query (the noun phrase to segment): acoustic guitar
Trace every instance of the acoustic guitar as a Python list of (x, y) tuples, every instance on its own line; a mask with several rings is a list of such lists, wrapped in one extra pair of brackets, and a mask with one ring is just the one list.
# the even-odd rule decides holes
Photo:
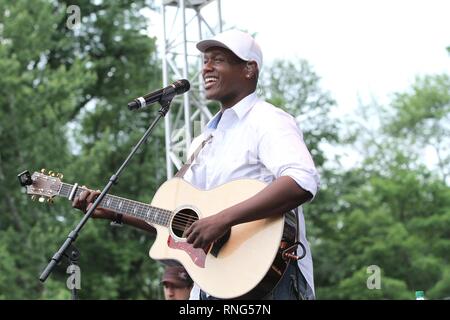
[[(170, 265), (175, 264), (183, 265), (193, 280), (202, 290), (215, 297), (223, 299), (253, 299), (262, 298), (274, 288), (285, 271), (290, 259), (296, 258), (295, 249), (296, 218), (294, 212), (233, 226), (227, 236), (217, 241), (207, 249), (193, 248), (183, 237), (184, 231), (195, 221), (215, 214), (226, 208), (230, 207), (251, 197), (266, 187), (265, 182), (249, 179), (235, 180), (208, 191), (199, 190), (181, 178), (174, 178), (165, 182), (157, 191), (150, 205), (108, 194), (102, 200), (98, 207), (109, 209), (126, 215), (130, 215), (144, 220), (156, 229), (157, 236), (149, 252), (151, 258)], [(27, 194), (38, 198), (42, 202), (46, 200), (51, 201), (56, 196), (72, 199), (80, 194), (84, 189), (77, 184), (73, 185), (61, 182), (62, 176), (54, 174), (49, 175), (41, 172), (30, 173), (26, 171), (18, 176), (21, 184), (25, 186)]]

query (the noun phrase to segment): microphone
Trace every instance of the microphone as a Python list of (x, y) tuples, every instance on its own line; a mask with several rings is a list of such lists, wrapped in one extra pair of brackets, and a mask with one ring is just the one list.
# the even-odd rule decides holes
[(136, 110), (147, 106), (156, 102), (160, 102), (162, 100), (171, 100), (176, 95), (182, 94), (186, 92), (190, 89), (190, 85), (189, 81), (185, 79), (181, 79), (176, 81), (170, 85), (166, 87), (137, 98), (132, 101), (128, 103), (128, 108), (131, 110)]

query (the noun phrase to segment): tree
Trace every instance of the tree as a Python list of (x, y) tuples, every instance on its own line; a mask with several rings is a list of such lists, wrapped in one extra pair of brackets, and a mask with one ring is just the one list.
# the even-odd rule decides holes
[[(157, 66), (155, 40), (145, 35), (146, 24), (139, 11), (151, 4), (145, 1), (114, 1), (79, 1), (80, 23), (73, 28), (68, 23), (71, 13), (66, 10), (74, 1), (39, 1), (30, 6), (28, 1), (0, 1), (0, 71), (3, 75), (0, 80), (0, 146), (0, 191), (5, 195), (0, 202), (0, 207), (5, 214), (0, 217), (1, 260), (0, 269), (11, 272), (0, 283), (3, 298), (24, 299), (43, 298), (52, 299), (69, 297), (70, 293), (66, 287), (66, 261), (57, 267), (43, 286), (37, 279), (50, 258), (80, 218), (67, 202), (60, 201), (53, 206), (37, 206), (19, 192), (16, 175), (25, 169), (35, 170), (44, 167), (64, 173), (70, 182), (79, 182), (95, 188), (101, 188), (121, 161), (131, 145), (154, 116), (154, 112), (132, 114), (124, 107), (130, 99), (160, 83), (160, 71)], [(151, 238), (130, 228), (117, 231), (102, 223), (89, 221), (76, 243), (81, 251), (80, 265), (83, 276), (81, 298), (148, 298), (157, 297), (159, 265), (148, 258), (147, 253)], [(111, 191), (125, 196), (132, 194), (139, 199), (148, 201), (152, 191), (164, 177), (158, 174), (139, 179), (142, 169), (152, 172), (161, 158), (163, 133), (161, 127), (154, 137), (153, 144), (137, 155), (132, 168), (120, 179), (120, 184)]]
[[(423, 162), (418, 149), (430, 141), (441, 141), (440, 133), (446, 130), (446, 121), (440, 121), (449, 115), (446, 107), (448, 91), (447, 76), (429, 76), (425, 82), (419, 79), (411, 92), (397, 94), (391, 105), (382, 110), (376, 103), (370, 106), (364, 106), (363, 118), (355, 121), (349, 127), (353, 129), (353, 136), (347, 141), (358, 146), (362, 156), (361, 166), (334, 176), (326, 187), (337, 190), (336, 205), (329, 209), (335, 212), (335, 219), (325, 219), (328, 233), (322, 233), (314, 247), (317, 296), (322, 299), (338, 298), (343, 299), (412, 299), (415, 290), (425, 290), (428, 298), (442, 298), (449, 295), (448, 269), (450, 229), (448, 213), (450, 209), (450, 192), (447, 181), (442, 178), (442, 167), (428, 168)], [(377, 265), (381, 271), (382, 285), (379, 291), (365, 288), (365, 281), (369, 275), (364, 273), (367, 267)], [(420, 134), (419, 125), (425, 132), (426, 140)], [(428, 122), (430, 118), (437, 130)], [(368, 123), (380, 125), (371, 127)]]
[(448, 124), (450, 123), (450, 76), (443, 74), (442, 75), (418, 77), (410, 92), (396, 94), (392, 106), (391, 112), (386, 111), (388, 118), (385, 122), (384, 129), (388, 134), (403, 140), (409, 147), (410, 151), (415, 151), (415, 154), (422, 154), (427, 147), (433, 149), (437, 158), (437, 167), (443, 180), (446, 181), (450, 173), (450, 154), (448, 146), (450, 145), (450, 128)]

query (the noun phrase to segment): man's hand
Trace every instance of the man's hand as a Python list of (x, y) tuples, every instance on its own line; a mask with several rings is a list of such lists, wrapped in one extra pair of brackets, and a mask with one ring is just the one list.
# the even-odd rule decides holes
[[(98, 196), (100, 195), (101, 191), (94, 191), (88, 189), (82, 192), (81, 192), (80, 196), (74, 198), (72, 205), (73, 207), (78, 209), (86, 213), (95, 201)], [(92, 215), (92, 218), (96, 218), (114, 220), (115, 214), (113, 211), (97, 207), (97, 208)]]
[(194, 248), (207, 248), (211, 244), (226, 234), (231, 228), (219, 214), (217, 214), (212, 216), (195, 221), (185, 232), (184, 235), (187, 239), (187, 243), (192, 244)]
[(286, 176), (282, 176), (274, 181), (261, 191), (250, 198), (222, 211), (215, 215), (195, 221), (184, 233), (188, 243), (193, 244), (193, 248), (205, 248), (209, 245), (223, 236), (230, 230), (232, 226), (244, 223), (274, 216), (280, 216), (312, 198), (312, 193), (303, 189), (290, 177)]

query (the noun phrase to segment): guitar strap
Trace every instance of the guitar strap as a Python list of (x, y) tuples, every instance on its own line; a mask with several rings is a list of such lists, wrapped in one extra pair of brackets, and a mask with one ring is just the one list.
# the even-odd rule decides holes
[(183, 178), (185, 174), (193, 162), (197, 157), (201, 150), (203, 149), (207, 142), (211, 140), (213, 136), (210, 134), (198, 147), (188, 160), (180, 169), (175, 175), (175, 177), (182, 178)]

